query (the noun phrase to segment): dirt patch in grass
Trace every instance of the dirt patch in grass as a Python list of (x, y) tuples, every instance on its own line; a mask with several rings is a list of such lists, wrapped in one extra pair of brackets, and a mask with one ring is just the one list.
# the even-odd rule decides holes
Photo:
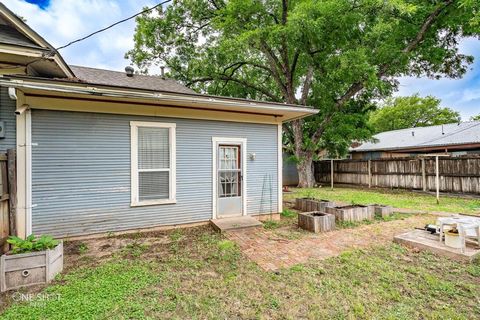
[(210, 226), (204, 226), (195, 228), (177, 229), (166, 231), (127, 234), (102, 238), (73, 241), (69, 241), (65, 242), (65, 271), (80, 264), (93, 266), (99, 263), (108, 261), (122, 257), (133, 259), (141, 255), (143, 258), (155, 260), (160, 252), (184, 245), (191, 245), (192, 238), (197, 238), (199, 233), (207, 234), (214, 233)]

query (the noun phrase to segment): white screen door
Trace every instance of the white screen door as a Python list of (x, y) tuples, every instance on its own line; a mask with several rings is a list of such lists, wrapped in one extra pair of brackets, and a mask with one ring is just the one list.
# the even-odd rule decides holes
[(242, 166), (241, 145), (227, 145), (219, 144), (217, 150), (217, 205), (217, 217), (239, 216), (242, 215), (242, 182), (243, 178), (242, 171)]

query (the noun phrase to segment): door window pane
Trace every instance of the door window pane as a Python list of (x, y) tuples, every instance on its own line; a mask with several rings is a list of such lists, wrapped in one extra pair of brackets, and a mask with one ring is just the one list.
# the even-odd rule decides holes
[(219, 162), (218, 179), (219, 197), (237, 197), (241, 195), (241, 170), (239, 160), (240, 152), (240, 148), (237, 146), (219, 146)]

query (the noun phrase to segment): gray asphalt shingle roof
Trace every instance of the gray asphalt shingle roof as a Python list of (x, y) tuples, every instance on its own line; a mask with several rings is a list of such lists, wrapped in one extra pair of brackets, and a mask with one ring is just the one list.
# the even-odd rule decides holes
[(71, 68), (77, 78), (88, 83), (132, 88), (152, 90), (165, 91), (180, 93), (186, 93), (191, 94), (195, 92), (187, 87), (172, 79), (163, 79), (159, 76), (139, 75), (136, 74), (132, 77), (128, 77), (125, 72), (121, 72), (117, 71), (70, 65)]
[(476, 143), (480, 143), (480, 121), (471, 121), (469, 122), (455, 123), (443, 125), (443, 135), (442, 132), (442, 125), (412, 128), (383, 132), (373, 136), (378, 142), (367, 142), (358, 147), (350, 149), (355, 152), (371, 151), (390, 150), (410, 148), (415, 148), (441, 146), (465, 144)]
[(13, 27), (7, 25), (1, 24), (0, 25), (0, 43), (16, 45), (31, 47), (36, 48), (41, 48), (32, 41), (27, 37)]

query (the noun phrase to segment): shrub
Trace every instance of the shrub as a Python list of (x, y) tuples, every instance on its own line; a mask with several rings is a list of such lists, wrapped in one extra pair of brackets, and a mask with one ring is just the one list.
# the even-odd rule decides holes
[(276, 221), (272, 220), (268, 220), (263, 222), (263, 227), (266, 229), (277, 229), (279, 227), (279, 223)]
[(233, 241), (227, 240), (223, 240), (218, 242), (218, 246), (221, 251), (226, 251), (233, 250), (235, 247), (235, 243)]
[(289, 209), (285, 209), (281, 212), (281, 216), (284, 217), (289, 218), (297, 216), (295, 215), (297, 214), (293, 211)]
[(7, 242), (12, 245), (12, 252), (15, 254), (31, 252), (36, 251), (41, 251), (49, 249), (52, 249), (57, 246), (60, 242), (59, 240), (55, 240), (52, 236), (47, 235), (43, 235), (37, 238), (32, 234), (25, 239), (22, 239), (16, 236), (10, 236)]

